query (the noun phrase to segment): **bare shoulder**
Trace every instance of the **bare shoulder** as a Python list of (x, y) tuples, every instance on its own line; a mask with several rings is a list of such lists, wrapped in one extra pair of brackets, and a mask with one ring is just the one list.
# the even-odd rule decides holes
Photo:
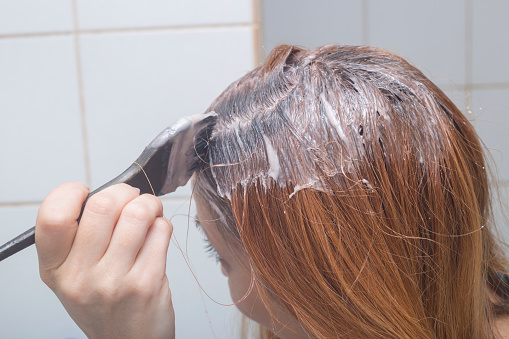
[(509, 315), (505, 315), (507, 316), (502, 316), (497, 318), (496, 322), (496, 326), (503, 339), (509, 339)]

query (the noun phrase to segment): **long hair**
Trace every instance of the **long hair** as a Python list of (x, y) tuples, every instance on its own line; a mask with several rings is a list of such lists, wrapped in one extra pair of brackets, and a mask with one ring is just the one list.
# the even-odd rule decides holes
[(363, 46), (328, 45), (311, 50), (281, 45), (269, 55), (265, 63), (228, 87), (209, 107), (218, 114), (218, 122), (210, 138), (209, 154), (196, 181), (196, 193), (205, 197), (218, 219), (223, 237), (243, 248), (250, 260), (257, 288), (270, 311), (281, 307), (294, 316), (312, 338), (495, 338), (494, 322), (496, 316), (509, 313), (509, 287), (503, 275), (508, 268), (507, 260), (492, 234), (490, 195), (483, 148), (471, 124), (445, 94), (418, 70), (400, 57), (381, 49)]

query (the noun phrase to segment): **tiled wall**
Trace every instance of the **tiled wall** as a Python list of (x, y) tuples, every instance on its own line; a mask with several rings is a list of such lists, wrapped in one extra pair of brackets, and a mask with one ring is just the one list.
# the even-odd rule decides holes
[[(147, 144), (165, 127), (181, 116), (204, 112), (212, 100), (230, 83), (255, 66), (255, 36), (258, 26), (253, 0), (155, 0), (151, 1), (85, 0), (0, 0), (0, 154), (0, 244), (33, 226), (38, 207), (45, 195), (58, 184), (68, 181), (83, 181), (95, 188), (117, 175), (131, 164)], [(0, 318), (2, 322), (2, 338), (86, 338), (69, 318), (54, 295), (39, 279), (35, 248), (32, 247), (0, 263)], [(235, 337), (232, 327), (236, 321), (234, 307), (219, 306), (202, 294), (174, 242), (170, 247), (168, 269), (177, 319), (177, 337), (186, 338), (220, 338)], [(196, 233), (193, 220), (189, 218), (189, 188), (183, 188), (164, 200), (166, 217), (174, 217), (175, 237), (184, 248), (189, 224), (188, 248), (198, 279), (208, 293), (220, 303), (231, 303), (227, 284), (218, 267), (202, 250), (201, 235)]]
[[(262, 50), (258, 51), (258, 24), (253, 0), (131, 0), (127, 1), (113, 0), (0, 0), (0, 184), (0, 244), (34, 225), (38, 205), (52, 188), (65, 181), (81, 180), (94, 188), (115, 176), (127, 167), (157, 133), (180, 116), (204, 112), (211, 101), (231, 82), (250, 69), (277, 43), (295, 43), (310, 47), (333, 42), (376, 45), (394, 50), (408, 57), (445, 90), (474, 122), (498, 164), (503, 184), (509, 183), (509, 152), (505, 146), (509, 138), (509, 67), (505, 57), (509, 54), (509, 4), (504, 0), (405, 1), (339, 0), (264, 0), (262, 8)], [(35, 248), (31, 247), (0, 264), (0, 318), (2, 322), (2, 338), (84, 338), (58, 301), (38, 278)], [(232, 329), (236, 319), (234, 308), (219, 306), (202, 295), (176, 245), (171, 244), (168, 269), (177, 316), (177, 336), (185, 338), (219, 338), (236, 337)], [(198, 279), (213, 298), (222, 303), (230, 303), (227, 286), (216, 265), (201, 252), (200, 237), (189, 218), (189, 189), (183, 188), (164, 200), (166, 217), (174, 216), (175, 238), (185, 247), (188, 222), (190, 222), (188, 247)]]
[[(505, 0), (434, 0), (422, 1), (388, 0), (383, 1), (367, 0), (352, 1), (348, 0), (314, 0), (312, 6), (308, 0), (262, 0), (262, 57), (275, 46), (282, 43), (313, 47), (328, 43), (367, 44), (392, 50), (406, 57), (442, 88), (473, 123), (485, 144), (490, 151), (499, 173), (498, 182), (504, 192), (509, 186), (509, 69), (507, 58), (509, 51), (509, 2)], [(500, 228), (509, 242), (509, 225), (500, 223)], [(504, 197), (501, 202), (507, 210), (509, 204)]]

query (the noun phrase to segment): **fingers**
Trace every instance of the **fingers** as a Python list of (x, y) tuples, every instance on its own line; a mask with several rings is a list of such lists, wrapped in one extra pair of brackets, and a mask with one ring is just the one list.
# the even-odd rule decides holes
[(46, 197), (39, 210), (36, 223), (36, 227), (35, 238), (41, 271), (49, 270), (60, 266), (66, 259), (72, 246), (78, 224), (76, 220), (79, 216), (82, 204), (89, 193), (88, 187), (81, 183), (67, 183), (60, 186), (54, 190)]
[(167, 253), (173, 230), (172, 224), (165, 217), (158, 217), (151, 226), (148, 231), (143, 245), (139, 252), (131, 272), (136, 274), (141, 273), (140, 276), (144, 276), (152, 278), (161, 278), (165, 277)]
[(139, 196), (139, 190), (126, 184), (119, 184), (107, 188), (91, 197), (87, 203), (76, 235), (76, 239), (69, 256), (72, 261), (89, 266), (93, 265), (99, 261), (105, 253), (109, 245), (113, 231), (123, 209), (128, 203)]
[(124, 208), (113, 233), (111, 241), (103, 259), (108, 264), (115, 265), (115, 268), (121, 271), (118, 273), (126, 273), (132, 266), (136, 258), (146, 239), (148, 229), (154, 224), (155, 220), (163, 215), (163, 207), (160, 199), (152, 195), (144, 194), (127, 204)]

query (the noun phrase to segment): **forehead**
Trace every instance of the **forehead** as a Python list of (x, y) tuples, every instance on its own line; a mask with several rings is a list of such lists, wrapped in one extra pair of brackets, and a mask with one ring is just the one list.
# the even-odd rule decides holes
[(217, 222), (217, 217), (212, 213), (211, 208), (208, 203), (207, 204), (203, 198), (196, 196), (194, 197), (196, 208), (196, 223), (198, 227), (207, 228), (213, 223), (214, 227)]
[(196, 214), (195, 222), (196, 226), (204, 232), (208, 239), (216, 242), (223, 239), (220, 233), (218, 227), (222, 222), (212, 213), (211, 214), (210, 206), (201, 199), (195, 199), (197, 213)]

